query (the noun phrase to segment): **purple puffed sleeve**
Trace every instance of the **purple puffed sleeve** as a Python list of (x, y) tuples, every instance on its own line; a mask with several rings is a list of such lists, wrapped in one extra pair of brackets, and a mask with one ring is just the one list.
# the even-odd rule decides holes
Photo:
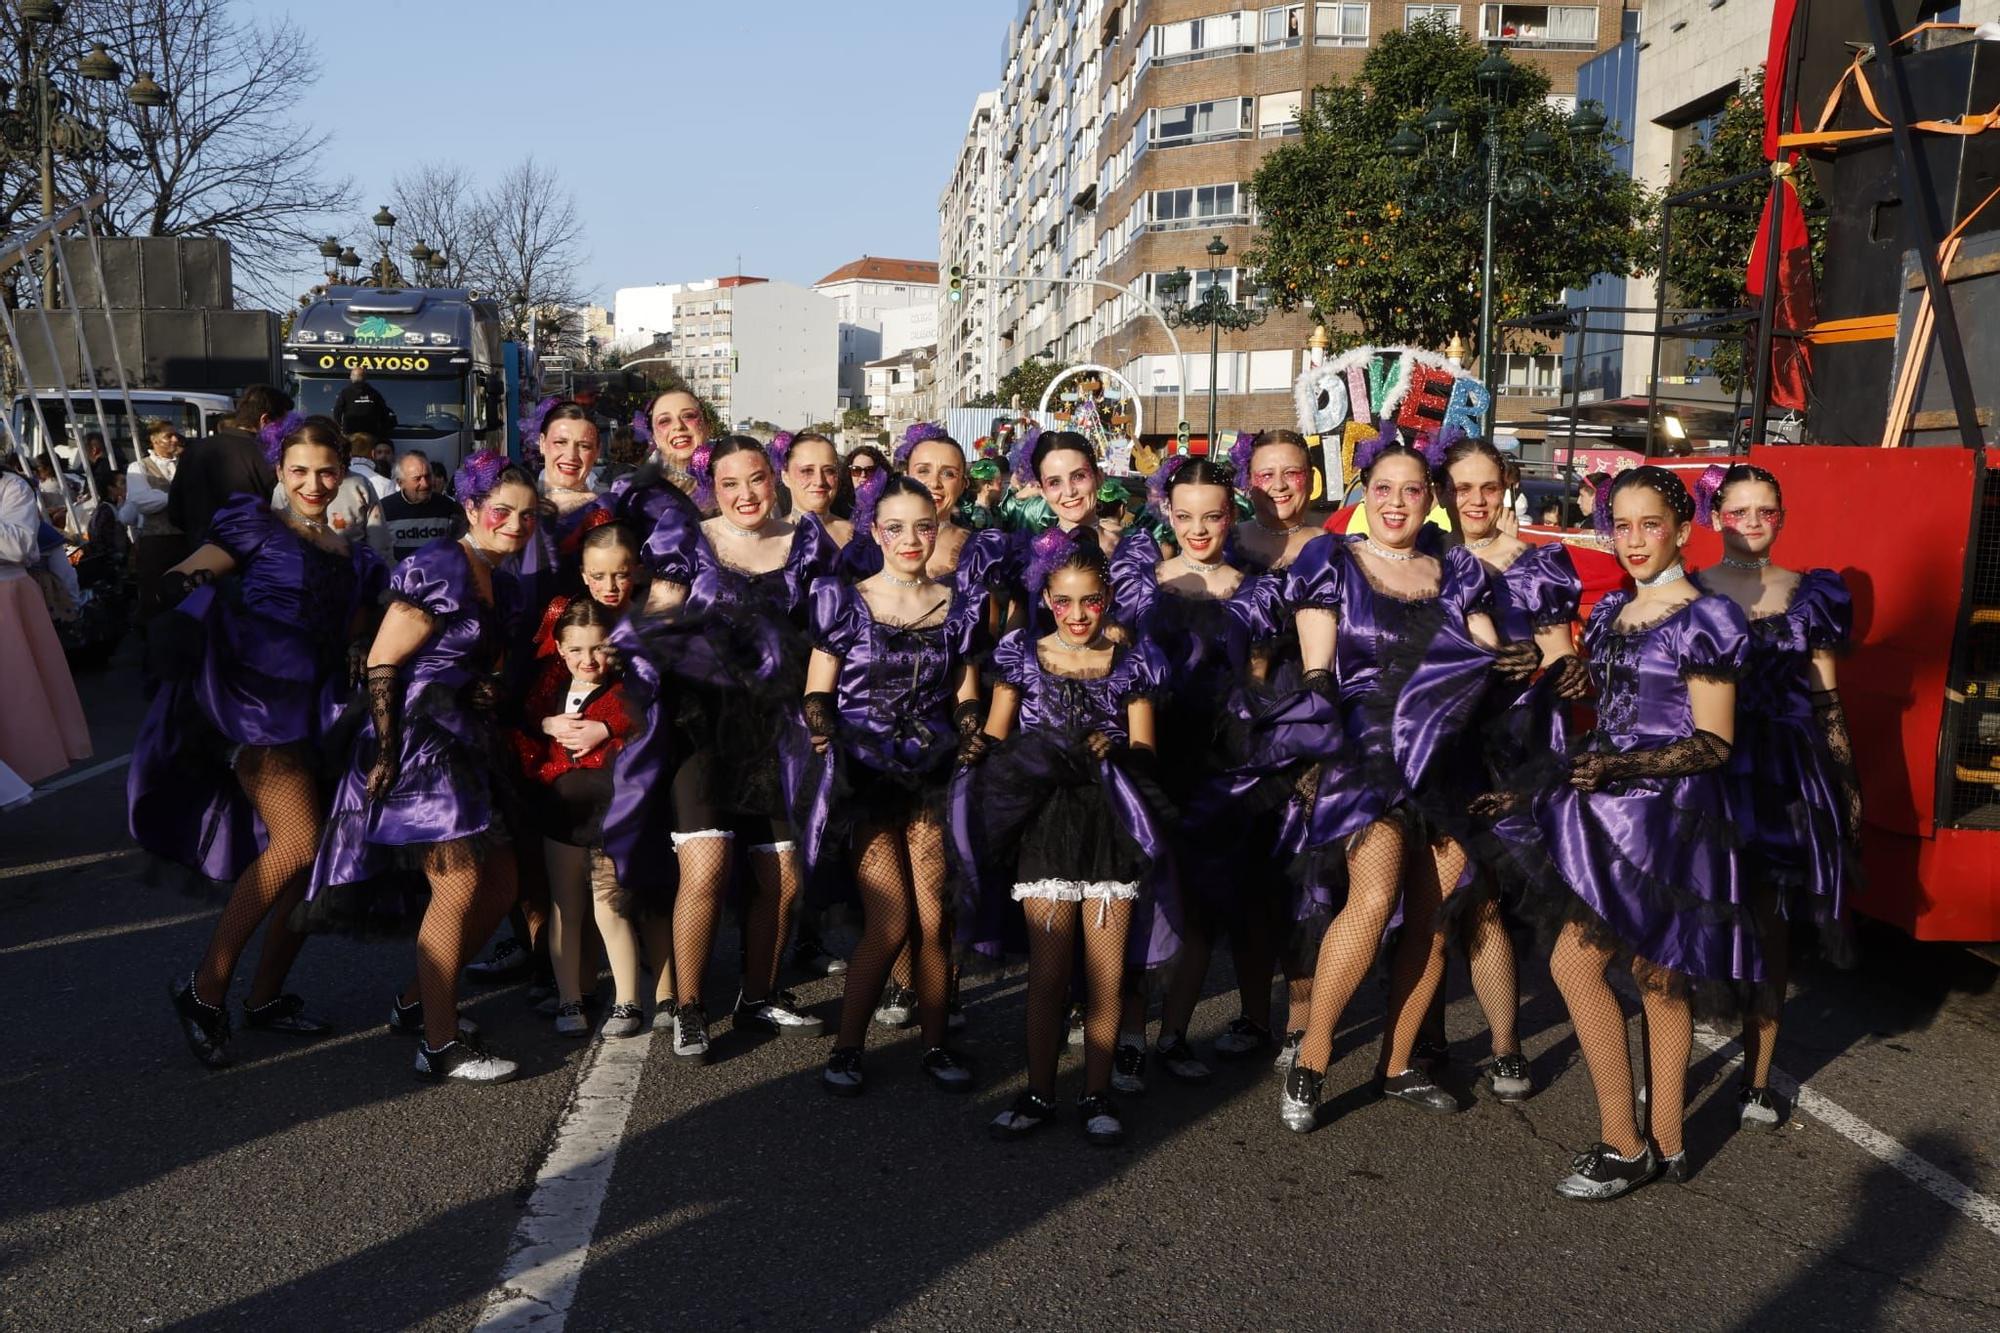
[(786, 581), (791, 612), (795, 616), (818, 580), (834, 574), (840, 550), (816, 515), (802, 514), (798, 517), (786, 564)]
[(1126, 678), (1118, 692), (1120, 703), (1127, 703), (1134, 699), (1163, 700), (1170, 691), (1171, 667), (1165, 655), (1151, 639), (1140, 639), (1126, 654), (1121, 666)]
[(350, 610), (377, 606), (388, 587), (389, 569), (377, 551), (365, 541), (350, 542), (350, 557), (355, 580), (354, 605)]
[(1734, 681), (1740, 673), (1747, 657), (1749, 640), (1748, 624), (1740, 607), (1730, 598), (1715, 594), (1705, 594), (1696, 598), (1678, 624), (1678, 640), (1675, 647), (1677, 665), (1683, 677)]
[[(641, 559), (653, 579), (687, 585), (693, 582), (697, 569), (697, 554), (700, 543), (699, 517), (691, 503), (668, 502), (658, 506), (656, 515), (642, 546)], [(668, 485), (665, 489), (678, 497), (679, 491)]]
[(248, 562), (285, 522), (264, 497), (240, 494), (229, 497), (214, 514), (206, 541), (221, 548), (240, 565)]
[(860, 642), (868, 616), (857, 588), (835, 577), (827, 576), (814, 579), (808, 594), (807, 613), (812, 641), (816, 648), (838, 658), (847, 658)]
[(1130, 626), (1143, 623), (1151, 611), (1158, 595), (1156, 568), (1162, 558), (1160, 546), (1150, 530), (1134, 527), (1120, 539), (1109, 562), (1114, 607), (1119, 621)]
[(1581, 582), (1567, 549), (1560, 543), (1529, 547), (1501, 576), (1501, 593), (1537, 630), (1572, 624), (1577, 615), (1581, 596)]
[(1440, 560), (1440, 600), (1461, 625), (1467, 617), (1476, 614), (1493, 614), (1495, 576), (1475, 553), (1461, 545), (1446, 551)]
[(991, 669), (995, 680), (1024, 694), (1028, 692), (1039, 669), (1034, 641), (1025, 630), (1017, 629), (1003, 635), (990, 658)]
[(1311, 608), (1340, 613), (1344, 602), (1344, 585), (1349, 559), (1343, 538), (1334, 534), (1325, 534), (1314, 539), (1303, 548), (1284, 576), (1284, 601), (1292, 609)]
[(442, 537), (405, 558), (396, 568), (389, 581), (391, 598), (408, 603), (432, 616), (441, 618), (455, 615), (471, 604), (475, 596), (471, 583), (471, 572), (467, 557), (456, 540)]
[(1809, 650), (1844, 650), (1849, 646), (1852, 635), (1853, 608), (1851, 595), (1841, 576), (1833, 570), (1821, 568), (1805, 572), (1793, 599), (1790, 614)]
[(1267, 642), (1280, 636), (1288, 624), (1288, 610), (1284, 598), (1284, 584), (1282, 576), (1271, 574), (1255, 574), (1246, 576), (1225, 604), (1229, 614), (1239, 627), (1245, 642), (1252, 645)]
[(969, 536), (961, 549), (953, 583), (952, 605), (947, 618), (947, 641), (961, 657), (971, 656), (983, 649), (988, 609), (995, 589), (1006, 585), (1006, 568), (1012, 551), (1006, 533), (996, 529), (989, 529)]

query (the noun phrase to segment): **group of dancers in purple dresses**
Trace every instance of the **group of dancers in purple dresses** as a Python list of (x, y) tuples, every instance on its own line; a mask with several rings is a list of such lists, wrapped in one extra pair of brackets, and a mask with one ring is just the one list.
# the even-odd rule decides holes
[[(1838, 946), (1861, 812), (1833, 663), (1850, 630), (1840, 577), (1770, 562), (1785, 517), (1777, 478), (1753, 466), (1711, 470), (1693, 490), (1658, 466), (1622, 473), (1602, 509), (1602, 537), (1631, 579), (1575, 631), (1582, 586), (1567, 550), (1502, 531), (1502, 457), (1478, 438), (1403, 440), (1390, 425), (1358, 451), (1366, 531), (1325, 535), (1305, 521), (1314, 481), (1305, 438), (1275, 429), (1214, 457), (1168, 459), (1141, 508), (1107, 485), (1085, 436), (1027, 428), (1010, 456), (974, 458), (936, 427), (915, 428), (892, 457), (813, 435), (716, 438), (695, 396), (670, 391), (635, 419), (656, 454), (608, 490), (593, 489), (598, 425), (581, 406), (548, 402), (532, 425), (540, 476), (489, 452), (467, 459), (454, 482), (469, 528), (387, 569), (323, 522), (346, 453), (331, 421), (286, 419), (265, 436), (287, 501), (239, 496), (176, 571), (153, 665), (160, 678), (130, 776), (131, 828), (143, 846), (229, 891), (208, 951), (170, 987), (183, 1035), (205, 1064), (232, 1059), (227, 990), (252, 934), (269, 923), (243, 1022), (306, 1038), (329, 1030), (283, 982), (307, 931), (415, 932), (414, 978), (389, 1009), (423, 1076), (485, 1084), (517, 1074), (457, 1010), (458, 975), (521, 897), (545, 901), (559, 1034), (587, 1035), (600, 953), (615, 990), (598, 1030), (622, 1038), (646, 1028), (643, 971), (654, 971), (652, 1025), (691, 1063), (710, 1058), (709, 958), (725, 910), (742, 924), (732, 1029), (810, 1038), (823, 1028), (780, 983), (789, 940), (840, 907), (860, 915), (823, 1088), (853, 1097), (874, 1073), (863, 1049), (895, 969), (909, 968), (923, 1075), (946, 1093), (971, 1090), (977, 1074), (952, 1040), (960, 969), (1027, 957), (1027, 1086), (991, 1126), (996, 1138), (1026, 1137), (1059, 1116), (1055, 1085), (1066, 1033), (1084, 1049), (1076, 1121), (1090, 1143), (1116, 1144), (1152, 1070), (1189, 1084), (1213, 1077), (1187, 1032), (1219, 941), (1229, 941), (1241, 1004), (1210, 1058), (1276, 1058), (1284, 1126), (1316, 1129), (1338, 1023), (1388, 940), (1388, 1015), (1375, 1077), (1382, 1095), (1434, 1111), (1457, 1111), (1421, 1041), (1454, 941), (1464, 949), (1491, 1037), (1490, 1092), (1511, 1102), (1534, 1091), (1516, 1028), (1516, 945), (1538, 926), (1599, 1098), (1601, 1136), (1557, 1186), (1566, 1197), (1600, 1200), (1687, 1170), (1680, 1123), (1694, 1016), (1727, 1010), (1745, 1022), (1744, 1126), (1782, 1123), (1768, 1077), (1793, 936), (1811, 927)], [(1647, 1030), (1648, 1088), (1634, 1096), (1613, 970), (1636, 982)], [(1724, 560), (1692, 577), (1681, 554), (1697, 521), (1720, 530)], [(980, 470), (1007, 479), (1006, 523), (967, 499)]]

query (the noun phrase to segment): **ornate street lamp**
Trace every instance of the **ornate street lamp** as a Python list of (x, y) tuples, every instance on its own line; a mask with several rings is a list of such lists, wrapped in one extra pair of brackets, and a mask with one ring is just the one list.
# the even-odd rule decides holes
[(1458, 212), (1470, 198), (1482, 207), (1481, 298), (1477, 347), (1481, 376), (1491, 400), (1494, 386), (1494, 248), (1496, 213), (1500, 204), (1519, 205), (1531, 199), (1574, 199), (1597, 187), (1607, 173), (1598, 146), (1608, 121), (1594, 103), (1580, 103), (1567, 121), (1568, 147), (1539, 125), (1510, 143), (1503, 118), (1518, 89), (1519, 71), (1496, 44), (1475, 69), (1474, 80), (1484, 106), (1484, 134), (1471, 153), (1460, 154), (1461, 115), (1446, 102), (1433, 107), (1415, 126), (1403, 125), (1384, 143), (1384, 152), (1402, 165), (1405, 176), (1405, 206), (1417, 214), (1439, 216)]
[(1232, 302), (1222, 288), (1219, 276), (1219, 263), (1229, 248), (1218, 235), (1204, 248), (1209, 257), (1208, 282), (1200, 298), (1191, 304), (1186, 300), (1193, 279), (1184, 266), (1155, 280), (1155, 288), (1164, 305), (1166, 321), (1177, 327), (1208, 327), (1211, 333), (1207, 436), (1211, 452), (1216, 443), (1219, 343), (1222, 330), (1242, 331), (1262, 323), (1269, 313), (1262, 300), (1243, 304)]

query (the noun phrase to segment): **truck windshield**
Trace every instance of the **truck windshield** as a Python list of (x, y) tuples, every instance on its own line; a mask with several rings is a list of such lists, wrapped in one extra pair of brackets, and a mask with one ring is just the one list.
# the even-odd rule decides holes
[[(367, 383), (385, 399), (395, 417), (397, 437), (434, 437), (455, 434), (465, 426), (466, 377), (462, 375), (445, 377), (391, 376), (370, 377)], [(297, 410), (306, 415), (333, 415), (335, 404), (348, 379), (311, 377), (298, 381)]]
[[(106, 435), (108, 455), (115, 466), (123, 466), (136, 458), (137, 452), (122, 396), (103, 393), (104, 417), (98, 417), (95, 401), (86, 393), (75, 393), (70, 397), (78, 412), (72, 419), (62, 396), (40, 395), (42, 412), (54, 437), (57, 454), (67, 463), (76, 464), (84, 437), (93, 430)], [(202, 434), (201, 408), (196, 404), (182, 400), (167, 401), (138, 398), (133, 402), (142, 420), (156, 416), (168, 420), (186, 440), (194, 440)], [(20, 437), (31, 455), (40, 456), (39, 423), (25, 396), (15, 399), (13, 416)]]

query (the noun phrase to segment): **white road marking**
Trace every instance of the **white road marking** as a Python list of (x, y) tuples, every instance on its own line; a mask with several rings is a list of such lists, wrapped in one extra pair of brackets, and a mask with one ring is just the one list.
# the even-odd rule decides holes
[[(1929, 1194), (1957, 1210), (1994, 1235), (2000, 1237), (2000, 1201), (1975, 1190), (1810, 1087), (1802, 1085), (1774, 1065), (1770, 1077), (1773, 1088), (1783, 1098), (1900, 1173)], [(1694, 1035), (1697, 1043), (1708, 1050), (1738, 1060), (1742, 1055), (1740, 1043), (1698, 1028)]]
[(41, 949), (95, 941), (151, 930), (168, 928), (221, 915), (221, 907), (216, 907), (169, 916), (87, 930), (0, 948), (0, 956), (19, 954)]
[(131, 757), (128, 753), (93, 765), (88, 768), (67, 774), (37, 788), (28, 803), (35, 801), (74, 785), (87, 781), (100, 775), (128, 765)]
[(129, 847), (118, 850), (86, 854), (36, 862), (0, 869), (0, 881), (99, 863), (137, 854), (140, 849)]
[(555, 1139), (512, 1239), (508, 1258), (474, 1328), (476, 1333), (508, 1333), (532, 1329), (540, 1333), (559, 1333), (564, 1327), (588, 1253), (651, 1042), (650, 1027), (633, 1038), (596, 1041), (557, 1128)]

